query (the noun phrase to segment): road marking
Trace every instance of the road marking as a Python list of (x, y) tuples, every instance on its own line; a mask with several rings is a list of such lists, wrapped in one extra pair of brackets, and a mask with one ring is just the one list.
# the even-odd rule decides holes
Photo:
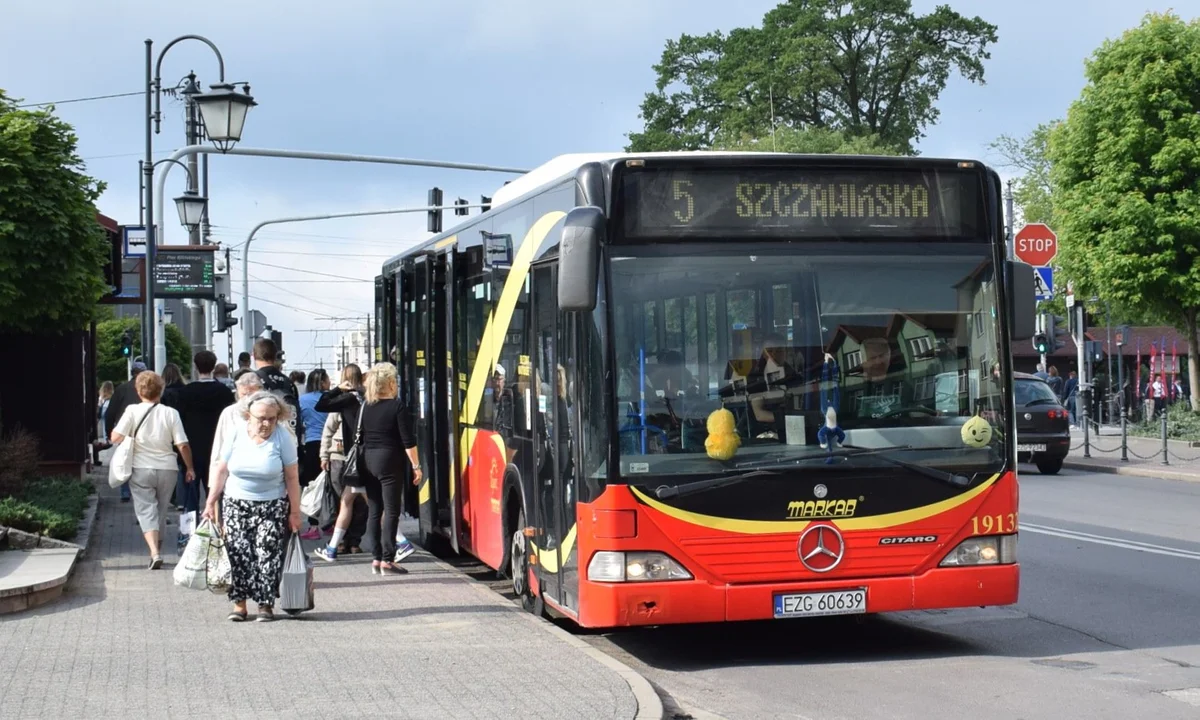
[(1020, 531), (1047, 535), (1148, 553), (1200, 561), (1200, 552), (1141, 542), (1052, 527), (1020, 523)]

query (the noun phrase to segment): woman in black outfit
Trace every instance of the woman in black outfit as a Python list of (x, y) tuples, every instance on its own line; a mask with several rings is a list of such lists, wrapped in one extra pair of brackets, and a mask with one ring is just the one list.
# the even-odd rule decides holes
[(362, 408), (362, 428), (361, 469), (365, 470), (367, 498), (369, 510), (367, 532), (374, 538), (372, 572), (384, 575), (398, 573), (392, 559), (397, 558), (396, 535), (400, 508), (401, 484), (411, 471), (413, 485), (419, 485), (421, 478), (420, 463), (408, 408), (397, 398), (398, 384), (396, 367), (390, 363), (377, 363), (365, 376), (365, 403)]

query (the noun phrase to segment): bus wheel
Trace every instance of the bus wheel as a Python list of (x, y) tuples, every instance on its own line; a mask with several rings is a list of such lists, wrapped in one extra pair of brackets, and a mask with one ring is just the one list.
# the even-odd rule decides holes
[(537, 615), (542, 615), (544, 611), (544, 603), (541, 597), (533, 595), (529, 586), (528, 576), (530, 571), (528, 560), (528, 541), (524, 532), (526, 524), (524, 509), (519, 509), (516, 526), (511, 536), (509, 551), (509, 565), (508, 570), (510, 577), (512, 590), (524, 609)]
[(523, 600), (529, 592), (528, 581), (528, 570), (527, 539), (524, 534), (525, 522), (525, 514), (522, 508), (518, 513), (516, 525), (511, 535), (509, 553), (509, 564), (508, 571), (514, 595)]

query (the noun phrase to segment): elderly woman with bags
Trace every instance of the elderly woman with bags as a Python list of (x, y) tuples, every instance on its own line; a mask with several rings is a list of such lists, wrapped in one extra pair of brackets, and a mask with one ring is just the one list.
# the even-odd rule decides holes
[(278, 592), (288, 532), (298, 532), (302, 526), (297, 449), (295, 441), (283, 425), (291, 419), (292, 407), (274, 393), (261, 391), (239, 401), (242, 422), (236, 423), (232, 436), (222, 446), (203, 516), (215, 521), (219, 507), (223, 521), (225, 545), (232, 573), (228, 596), (234, 606), (227, 619), (237, 622), (247, 620), (247, 599), (254, 600), (258, 607), (257, 621), (266, 622), (274, 619), (273, 609)]

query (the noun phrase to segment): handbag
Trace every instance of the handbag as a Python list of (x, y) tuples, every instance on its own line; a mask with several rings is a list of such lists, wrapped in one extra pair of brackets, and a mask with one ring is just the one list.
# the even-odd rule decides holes
[(359, 460), (362, 431), (362, 419), (365, 412), (365, 402), (360, 401), (359, 412), (353, 446), (346, 452), (341, 480), (344, 485), (359, 487), (363, 484), (360, 479)]
[(109, 461), (109, 486), (117, 489), (131, 478), (135, 439), (142, 425), (158, 405), (156, 402), (144, 415), (131, 435), (125, 436), (115, 450)]

